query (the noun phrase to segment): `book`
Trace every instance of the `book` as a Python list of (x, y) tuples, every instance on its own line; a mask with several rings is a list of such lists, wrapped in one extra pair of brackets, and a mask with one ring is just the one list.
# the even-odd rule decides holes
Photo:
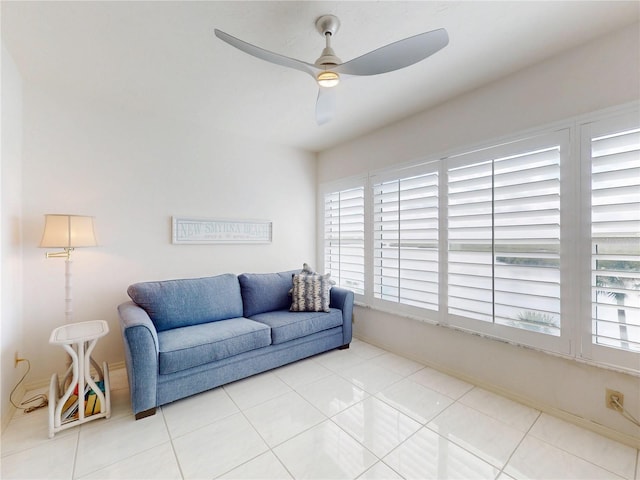
[[(80, 402), (80, 400), (77, 394), (78, 390), (78, 385), (76, 384), (73, 394), (66, 401), (62, 409), (61, 419), (63, 423), (78, 419), (79, 415), (78, 411)], [(86, 417), (100, 412), (100, 401), (96, 392), (87, 384), (85, 387), (84, 396), (84, 416)], [(100, 390), (104, 394), (105, 390), (104, 381), (101, 380), (95, 383)]]
[(79, 401), (78, 396), (73, 393), (67, 400), (64, 405), (62, 411), (61, 417), (63, 421), (68, 420), (70, 417), (73, 418), (74, 414), (77, 414), (78, 405)]
[(86, 399), (85, 404), (85, 417), (89, 416), (94, 414), (94, 409), (96, 404), (97, 396), (95, 393), (90, 393)]

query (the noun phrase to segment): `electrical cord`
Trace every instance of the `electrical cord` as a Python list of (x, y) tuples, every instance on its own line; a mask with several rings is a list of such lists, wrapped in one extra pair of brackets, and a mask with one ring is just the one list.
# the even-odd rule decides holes
[[(31, 413), (31, 412), (44, 407), (48, 405), (48, 397), (44, 394), (39, 394), (32, 397), (28, 399), (24, 400), (19, 404), (15, 403), (12, 397), (17, 389), (24, 380), (30, 371), (30, 363), (28, 359), (21, 359), (18, 361), (23, 361), (27, 363), (27, 369), (19, 381), (13, 389), (10, 394), (10, 401), (13, 406), (18, 409), (23, 410), (27, 413)], [(41, 400), (40, 404), (27, 407), (27, 405), (37, 400)]]
[(633, 415), (628, 412), (618, 400), (617, 398), (612, 398), (612, 402), (617, 406), (617, 411), (619, 411), (623, 417), (624, 417), (631, 422), (638, 426), (640, 426), (640, 421), (637, 420)]

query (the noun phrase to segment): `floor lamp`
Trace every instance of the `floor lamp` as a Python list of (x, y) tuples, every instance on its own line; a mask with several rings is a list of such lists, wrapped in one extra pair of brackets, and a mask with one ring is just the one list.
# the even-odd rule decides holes
[(72, 264), (71, 255), (75, 248), (97, 246), (97, 242), (95, 237), (93, 217), (87, 216), (60, 214), (46, 214), (45, 219), (45, 226), (43, 235), (39, 246), (43, 248), (61, 248), (65, 251), (45, 253), (47, 258), (65, 258), (65, 318), (67, 324), (73, 322), (72, 287)]

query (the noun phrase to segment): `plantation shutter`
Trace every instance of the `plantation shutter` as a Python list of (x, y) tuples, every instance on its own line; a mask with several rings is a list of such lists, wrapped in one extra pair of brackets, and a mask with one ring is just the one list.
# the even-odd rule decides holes
[(592, 251), (591, 266), (592, 310), (592, 343), (629, 351), (640, 352), (640, 129), (634, 129), (591, 139), (591, 235)]
[(556, 336), (560, 336), (560, 169), (561, 147), (543, 138), (518, 145), (502, 146), (470, 154), (468, 160), (457, 158), (448, 169), (448, 312), (452, 315)]
[(356, 188), (327, 193), (324, 197), (324, 273), (331, 273), (331, 278), (338, 286), (349, 289), (360, 295), (364, 295), (364, 185)]
[(425, 174), (373, 183), (373, 271), (374, 297), (382, 300), (430, 310), (438, 311), (438, 172), (431, 172)]
[(493, 218), (493, 165), (491, 161), (479, 161), (457, 168), (450, 168), (448, 172), (448, 239), (449, 243), (448, 260), (448, 313), (488, 322), (493, 322)]
[(560, 336), (560, 146), (494, 160), (494, 241), (495, 321), (502, 324), (553, 335)]

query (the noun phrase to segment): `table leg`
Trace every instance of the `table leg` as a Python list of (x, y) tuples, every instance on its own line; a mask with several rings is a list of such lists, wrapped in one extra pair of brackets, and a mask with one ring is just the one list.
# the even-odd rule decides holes
[(88, 346), (85, 355), (86, 381), (97, 396), (100, 402), (100, 413), (104, 413), (106, 410), (107, 404), (104, 393), (102, 391), (94, 381), (91, 377), (90, 372), (90, 365), (93, 364), (97, 367), (98, 373), (104, 379), (102, 370), (94, 361), (91, 356), (93, 350), (96, 344), (98, 339), (95, 339), (90, 342), (88, 342)]
[[(62, 421), (62, 410), (66, 402), (72, 394), (75, 386), (78, 382), (79, 375), (78, 368), (78, 355), (74, 349), (70, 346), (65, 344), (61, 346), (68, 352), (72, 359), (71, 369), (72, 367), (72, 381), (59, 401), (56, 406), (54, 418), (54, 427), (59, 428)], [(78, 399), (82, 393), (78, 390)]]

